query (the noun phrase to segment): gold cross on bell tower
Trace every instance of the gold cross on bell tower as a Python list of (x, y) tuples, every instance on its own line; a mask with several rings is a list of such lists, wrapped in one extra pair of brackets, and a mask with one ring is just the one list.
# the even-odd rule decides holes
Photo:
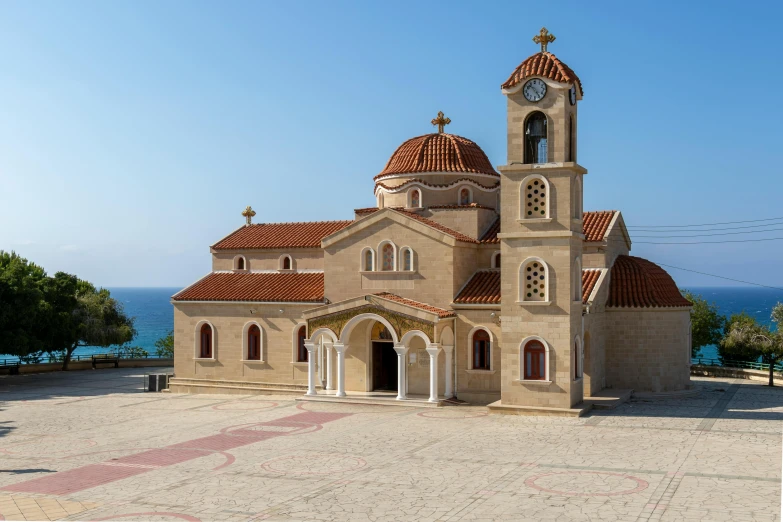
[(556, 37), (552, 34), (549, 33), (545, 27), (542, 27), (539, 34), (533, 37), (533, 41), (537, 44), (541, 44), (541, 52), (547, 52), (547, 45), (555, 41)]
[(437, 117), (437, 118), (431, 120), (431, 125), (437, 125), (439, 134), (443, 133), (444, 129), (444, 126), (450, 124), (451, 122), (450, 118), (444, 117), (444, 113), (441, 111), (439, 111)]
[(252, 219), (256, 214), (256, 213), (252, 208), (251, 206), (247, 206), (246, 209), (240, 214), (246, 218), (246, 224), (248, 225), (252, 224)]

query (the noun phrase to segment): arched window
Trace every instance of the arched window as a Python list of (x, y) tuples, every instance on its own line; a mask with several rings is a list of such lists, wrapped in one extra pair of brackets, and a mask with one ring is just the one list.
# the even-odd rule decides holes
[(569, 119), (569, 161), (573, 162), (577, 162), (576, 155), (576, 136), (575, 131), (576, 131), (574, 119), (574, 115), (572, 114)]
[(486, 330), (480, 329), (474, 332), (472, 338), (472, 369), (477, 370), (491, 370), (491, 348), (490, 337)]
[(306, 326), (302, 325), (297, 332), (297, 362), (308, 362), (308, 351), (305, 346), (306, 332)]
[(411, 189), (409, 192), (409, 208), (421, 208), (421, 192), (417, 189)]
[(525, 219), (536, 219), (549, 218), (549, 207), (550, 193), (548, 181), (541, 176), (536, 175), (526, 177), (523, 181), (520, 188), (521, 201), (520, 202), (520, 218)]
[(548, 161), (547, 132), (547, 117), (541, 112), (537, 111), (530, 114), (525, 123), (525, 149), (524, 164), (530, 164), (545, 163)]
[(393, 244), (388, 242), (382, 244), (380, 251), (381, 263), (381, 271), (395, 271), (395, 248)]
[(283, 255), (280, 259), (280, 269), (283, 270), (292, 270), (292, 258), (288, 255)]
[(500, 268), (501, 256), (501, 252), (497, 252), (493, 254), (491, 261), (491, 268), (495, 268), (496, 269)]
[(384, 196), (382, 192), (379, 192), (377, 198), (377, 207), (380, 209), (384, 208)]
[(519, 282), (519, 301), (526, 302), (549, 302), (549, 280), (548, 267), (544, 261), (539, 258), (527, 258), (520, 267)]
[(361, 270), (369, 272), (374, 270), (375, 263), (374, 262), (374, 251), (368, 247), (362, 250), (361, 265), (362, 266)]
[(246, 261), (244, 257), (244, 256), (239, 255), (234, 258), (234, 269), (237, 270), (245, 270), (246, 268)]
[(583, 291), (581, 261), (579, 257), (577, 257), (574, 262), (573, 269), (572, 281), (573, 293), (573, 301), (580, 302), (584, 299), (582, 293)]
[(573, 360), (572, 362), (574, 370), (574, 380), (579, 380), (582, 376), (582, 354), (581, 343), (579, 337), (577, 336), (574, 341), (573, 354)]
[(577, 175), (574, 182), (573, 188), (572, 211), (572, 218), (580, 220), (582, 219), (582, 199), (583, 201), (582, 192), (582, 182), (581, 177)]
[(413, 271), (413, 253), (410, 247), (404, 247), (400, 250), (401, 254), (402, 266), (402, 270), (407, 271)]
[(546, 355), (546, 349), (543, 343), (537, 340), (530, 340), (524, 345), (523, 352), (523, 372), (524, 380), (547, 380)]
[(472, 195), (470, 189), (466, 187), (460, 188), (459, 197), (459, 205), (468, 205), (472, 203)]
[(261, 360), (261, 331), (257, 324), (253, 324), (248, 328), (247, 335), (247, 360)]
[(213, 356), (213, 332), (212, 328), (209, 324), (205, 323), (200, 327), (200, 340), (199, 347), (200, 345), (199, 357), (205, 359), (211, 359)]

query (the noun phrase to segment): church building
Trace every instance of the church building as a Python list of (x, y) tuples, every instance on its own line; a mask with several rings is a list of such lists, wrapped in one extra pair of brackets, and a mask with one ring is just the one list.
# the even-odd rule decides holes
[(667, 272), (652, 262), (630, 255), (632, 242), (620, 211), (583, 211), (583, 191), (587, 170), (578, 163), (578, 108), (585, 94), (576, 73), (546, 48), (555, 38), (544, 29), (533, 39), (542, 49), (519, 64), (500, 88), (507, 105), (507, 162), (495, 168), (475, 141), (445, 132), (450, 120), (440, 112), (432, 122), (438, 131), (409, 139), (396, 149), (374, 179), (374, 207), (356, 209), (352, 220), (293, 223), (251, 223), (255, 213), (249, 206), (244, 213), (247, 223), (210, 246), (213, 271), (173, 296), (175, 327), (175, 376), (169, 385), (173, 392), (228, 393), (298, 393), (316, 400), (356, 400), (371, 397), (413, 402), (489, 404), (492, 411), (564, 413), (579, 412), (584, 400), (607, 388), (652, 392), (673, 392), (689, 387), (690, 351), (690, 307)]

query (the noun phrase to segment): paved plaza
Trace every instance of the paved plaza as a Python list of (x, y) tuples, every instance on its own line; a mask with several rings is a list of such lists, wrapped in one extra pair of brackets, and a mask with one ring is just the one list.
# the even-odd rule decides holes
[(770, 389), (761, 383), (727, 379), (693, 379), (697, 394), (687, 398), (646, 401), (635, 400), (612, 411), (595, 412), (582, 418), (491, 416), (481, 407), (420, 408), (297, 402), (293, 396), (231, 396), (155, 394), (142, 392), (142, 369), (107, 369), (0, 378), (0, 520), (249, 520), (444, 520), (595, 520), (618, 521), (657, 520), (780, 520), (782, 389)]

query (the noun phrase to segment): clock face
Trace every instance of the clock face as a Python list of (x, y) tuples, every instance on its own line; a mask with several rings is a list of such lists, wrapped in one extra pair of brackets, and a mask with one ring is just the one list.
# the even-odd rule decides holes
[(533, 102), (537, 102), (544, 98), (547, 88), (546, 83), (540, 79), (536, 78), (530, 80), (524, 85), (523, 90), (524, 95), (527, 100)]
[(575, 105), (577, 99), (576, 98), (576, 90), (575, 86), (576, 85), (572, 86), (569, 92), (569, 97), (571, 105)]

